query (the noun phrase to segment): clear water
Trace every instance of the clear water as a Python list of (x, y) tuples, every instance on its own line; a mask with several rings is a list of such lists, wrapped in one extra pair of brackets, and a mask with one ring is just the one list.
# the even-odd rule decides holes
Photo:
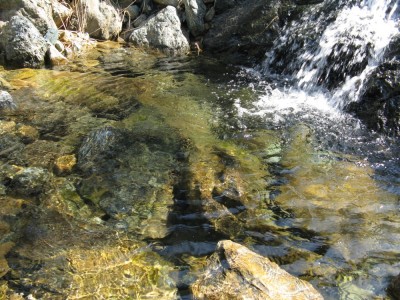
[[(7, 81), (18, 108), (0, 117), (1, 196), (0, 229), (0, 264), (5, 272), (0, 274), (0, 298), (15, 293), (42, 299), (94, 299), (99, 296), (117, 299), (192, 299), (190, 286), (201, 272), (219, 239), (232, 239), (270, 258), (292, 274), (310, 282), (328, 299), (385, 299), (387, 282), (400, 272), (400, 203), (400, 157), (398, 140), (370, 132), (357, 120), (342, 112), (332, 96), (347, 85), (347, 81), (332, 89), (319, 85), (312, 76), (305, 84), (309, 66), (324, 65), (320, 48), (304, 50), (315, 58), (283, 75), (271, 74), (274, 53), (270, 52), (263, 67), (252, 69), (226, 66), (206, 57), (168, 58), (105, 42), (71, 65), (52, 70), (1, 70), (1, 77)], [(31, 194), (15, 185), (24, 170), (33, 167), (46, 169), (49, 175), (46, 185), (34, 187), (40, 192)], [(382, 1), (354, 6), (342, 4), (335, 20), (346, 19), (348, 12), (364, 13), (369, 25), (374, 17), (369, 8), (379, 11)], [(59, 171), (55, 166), (59, 158), (72, 155), (79, 160), (69, 171)], [(343, 28), (334, 22), (320, 28), (322, 46), (325, 34)], [(376, 53), (368, 52), (368, 60), (379, 59), (379, 39), (372, 33), (369, 39), (377, 41)], [(394, 17), (394, 5), (383, 17), (389, 25)], [(365, 70), (359, 70), (354, 76), (359, 77)], [(356, 27), (364, 25), (353, 19)], [(365, 69), (375, 66), (367, 62)]]

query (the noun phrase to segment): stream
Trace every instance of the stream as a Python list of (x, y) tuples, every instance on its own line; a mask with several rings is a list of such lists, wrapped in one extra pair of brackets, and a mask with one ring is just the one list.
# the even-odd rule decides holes
[[(272, 260), (291, 274), (309, 282), (327, 299), (388, 299), (386, 289), (391, 279), (400, 273), (400, 148), (398, 137), (375, 132), (343, 110), (348, 103), (356, 101), (364, 81), (381, 60), (384, 49), (398, 31), (397, 2), (371, 0), (354, 4), (350, 1), (330, 1), (317, 7), (334, 3), (339, 5), (334, 17), (325, 15), (319, 10), (309, 12), (297, 23), (287, 25), (262, 64), (252, 68), (228, 65), (204, 55), (173, 58), (109, 42), (98, 43), (94, 49), (67, 65), (48, 69), (0, 69), (0, 76), (6, 83), (18, 108), (0, 114), (0, 298), (16, 293), (25, 299), (138, 299), (192, 299), (191, 285), (202, 272), (218, 241), (225, 239), (233, 240)], [(313, 25), (320, 36), (310, 47), (305, 47), (303, 32)], [(292, 53), (283, 54), (289, 43)]]

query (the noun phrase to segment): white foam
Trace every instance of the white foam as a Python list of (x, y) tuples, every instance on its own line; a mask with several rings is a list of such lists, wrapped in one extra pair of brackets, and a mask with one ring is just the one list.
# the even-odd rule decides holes
[(297, 89), (287, 89), (289, 90), (274, 88), (276, 89), (269, 90), (268, 93), (258, 98), (258, 100), (254, 102), (252, 107), (243, 107), (239, 99), (236, 100), (235, 104), (240, 118), (245, 115), (256, 116), (268, 116), (269, 120), (275, 123), (279, 123), (285, 120), (289, 116), (296, 114), (300, 114), (300, 118), (305, 119), (316, 115), (323, 118), (336, 119), (340, 118), (344, 115), (342, 112), (331, 105), (329, 101), (330, 97), (321, 92), (311, 94), (303, 90)]
[[(387, 12), (391, 1), (387, 0), (369, 0), (355, 6), (344, 8), (338, 15), (335, 21), (327, 27), (319, 41), (319, 47), (313, 52), (307, 51), (301, 55), (300, 59), (304, 60), (304, 63), (296, 76), (298, 80), (298, 85), (306, 89), (313, 87), (325, 79), (320, 76), (327, 78), (330, 74), (325, 70), (333, 70), (342, 64), (340, 58), (351, 53), (352, 57), (351, 61), (347, 63), (351, 66), (368, 59), (368, 65), (361, 74), (353, 78), (348, 76), (342, 87), (346, 90), (342, 92), (337, 92), (333, 102), (341, 100), (340, 96), (345, 93), (354, 97), (348, 101), (357, 100), (362, 83), (370, 72), (378, 65), (382, 58), (385, 49), (394, 35), (398, 33), (398, 24), (393, 17), (397, 4), (392, 8), (389, 14)], [(334, 105), (338, 107), (343, 107), (342, 103)], [(335, 60), (332, 62), (332, 56)]]
[[(340, 112), (349, 102), (358, 100), (363, 85), (370, 74), (379, 64), (382, 60), (385, 49), (395, 35), (399, 33), (399, 20), (394, 18), (397, 7), (397, 2), (392, 6), (393, 0), (366, 0), (356, 5), (344, 7), (338, 14), (334, 22), (326, 28), (319, 39), (317, 48), (309, 51), (306, 47), (298, 59), (304, 63), (295, 76), (298, 89), (283, 90), (283, 89), (266, 90), (266, 94), (258, 99), (254, 105), (254, 109), (245, 109), (237, 103), (238, 109), (242, 114), (264, 115), (276, 111), (274, 118), (278, 119), (290, 113), (298, 113), (302, 111), (306, 114), (314, 112), (318, 112), (325, 116), (331, 114), (333, 119), (342, 116)], [(345, 79), (343, 84), (330, 92), (323, 91), (324, 86), (323, 80), (328, 77), (333, 70), (344, 70)], [(368, 59), (367, 66), (356, 76), (346, 76), (346, 68), (356, 65)], [(280, 39), (280, 43), (285, 43), (293, 33), (289, 27)], [(268, 70), (268, 66), (275, 54), (271, 51), (264, 62), (264, 70)], [(351, 55), (350, 61), (341, 59), (344, 55), (347, 59)], [(299, 23), (294, 23), (294, 26), (303, 26)]]

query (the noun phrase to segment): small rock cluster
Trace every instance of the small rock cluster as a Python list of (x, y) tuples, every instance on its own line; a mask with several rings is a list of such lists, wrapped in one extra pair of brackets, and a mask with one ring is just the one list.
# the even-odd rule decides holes
[(46, 63), (51, 66), (65, 64), (74, 54), (78, 54), (97, 40), (117, 40), (131, 43), (136, 46), (156, 50), (168, 55), (185, 55), (191, 52), (199, 54), (204, 49), (215, 54), (229, 55), (238, 60), (262, 56), (265, 52), (266, 47), (271, 46), (278, 33), (280, 15), (283, 11), (281, 2), (277, 0), (262, 1), (258, 0), (219, 1), (211, 0), (141, 0), (135, 1), (125, 0), (117, 1), (95, 0), (23, 0), (19, 1), (0, 1), (0, 64), (19, 68), (23, 67), (40, 68)]
[(24, 67), (36, 68), (41, 67), (46, 63), (53, 65), (58, 65), (68, 62), (68, 58), (79, 52), (92, 43), (89, 38), (89, 35), (82, 32), (76, 32), (68, 31), (68, 37), (61, 28), (68, 29), (75, 29), (67, 25), (73, 14), (73, 7), (65, 2), (54, 0), (22, 0), (20, 1), (0, 1), (0, 62), (1, 64), (19, 68)]
[[(95, 39), (100, 40), (115, 40), (123, 36), (125, 40), (141, 47), (156, 49), (167, 54), (176, 55), (183, 55), (190, 52), (189, 39), (193, 37), (196, 41), (207, 29), (206, 20), (210, 21), (215, 13), (211, 4), (206, 4), (201, 0), (186, 0), (182, 2), (175, 0), (157, 0), (153, 2), (147, 0), (137, 1), (120, 1), (114, 2), (99, 0), (23, 0), (19, 1), (0, 1), (0, 63), (14, 67), (25, 67), (38, 68), (45, 64), (56, 65), (66, 63), (74, 53), (78, 53)], [(197, 43), (196, 49), (200, 52), (200, 47)]]

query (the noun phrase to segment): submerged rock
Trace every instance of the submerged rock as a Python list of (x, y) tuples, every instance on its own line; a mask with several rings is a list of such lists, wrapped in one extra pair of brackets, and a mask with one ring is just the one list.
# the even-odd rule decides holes
[(78, 158), (78, 166), (87, 176), (79, 185), (79, 194), (103, 211), (109, 220), (118, 230), (125, 230), (143, 234), (147, 236), (160, 238), (167, 234), (167, 221), (170, 207), (173, 203), (173, 194), (172, 187), (174, 182), (171, 175), (178, 164), (175, 160), (175, 154), (180, 146), (179, 137), (175, 135), (171, 129), (156, 127), (158, 125), (145, 122), (139, 122), (138, 127), (131, 131), (108, 127), (97, 130), (89, 134), (80, 148)]
[[(16, 291), (20, 291), (27, 287), (30, 295), (27, 299), (95, 299), (100, 295), (105, 299), (177, 299), (177, 289), (174, 281), (170, 274), (173, 270), (173, 266), (154, 252), (142, 242), (136, 240), (132, 235), (128, 237), (122, 233), (118, 234), (103, 225), (78, 222), (68, 216), (62, 211), (34, 208), (29, 213), (30, 219), (26, 221), (27, 210), (25, 214), (25, 223), (20, 230), (21, 238), (8, 255), (8, 264), (12, 266), (11, 275), (13, 284), (9, 289)], [(2, 262), (1, 257), (5, 252), (0, 244), (0, 267)]]
[[(83, 171), (88, 174), (92, 174), (100, 171), (103, 172), (105, 171), (100, 169), (104, 165), (104, 161), (114, 159), (118, 154), (118, 152), (122, 151), (121, 142), (123, 141), (124, 137), (121, 131), (112, 127), (106, 127), (94, 131), (89, 134), (85, 139), (82, 144), (79, 150), (78, 157), (78, 167)], [(111, 168), (114, 166), (112, 164)]]
[(7, 64), (17, 67), (31, 67), (36, 68), (42, 66), (44, 63), (44, 58), (48, 47), (45, 39), (38, 30), (26, 17), (20, 16), (14, 16), (3, 29), (0, 35), (0, 50), (3, 50), (5, 54), (5, 60)]
[(17, 106), (12, 97), (7, 91), (0, 91), (0, 112), (4, 110), (12, 110), (16, 109)]
[(156, 16), (151, 17), (139, 28), (133, 31), (129, 38), (130, 41), (136, 45), (143, 47), (148, 47), (157, 49), (167, 54), (174, 55), (182, 55), (187, 53), (190, 49), (188, 40), (181, 30), (181, 23), (175, 7), (172, 6), (168, 6), (155, 15)]
[(220, 300), (227, 299), (272, 299), (276, 300), (280, 299), (284, 300), (291, 299), (323, 299), (322, 295), (318, 293), (312, 285), (291, 275), (266, 258), (251, 251), (247, 248), (241, 245), (228, 240), (218, 242), (217, 248), (217, 252), (213, 254), (204, 275), (199, 278), (191, 288), (196, 299), (216, 299)]
[(45, 189), (48, 182), (50, 178), (50, 173), (46, 170), (41, 168), (31, 167), (22, 169), (22, 170), (16, 173), (12, 180), (10, 185), (12, 189), (12, 191), (23, 196), (31, 196), (36, 195), (42, 193)]

